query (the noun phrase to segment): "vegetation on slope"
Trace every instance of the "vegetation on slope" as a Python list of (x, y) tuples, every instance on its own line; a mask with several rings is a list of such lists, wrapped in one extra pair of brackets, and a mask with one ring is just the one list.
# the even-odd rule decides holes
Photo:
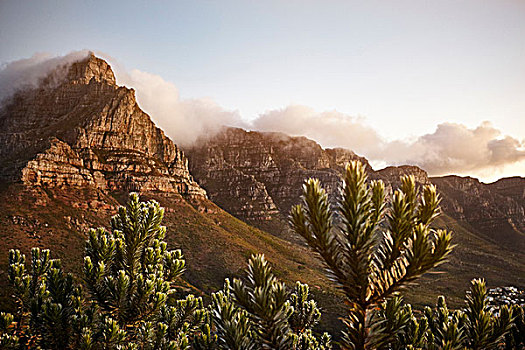
[[(161, 223), (164, 211), (157, 202), (140, 203), (136, 194), (132, 194), (126, 207), (121, 207), (111, 221), (111, 229), (90, 230), (85, 250), (82, 284), (76, 283), (72, 275), (64, 272), (59, 260), (51, 259), (49, 250), (33, 249), (28, 270), (24, 254), (17, 250), (10, 250), (8, 274), (17, 308), (14, 314), (0, 313), (0, 347), (17, 349), (37, 348), (56, 349), (330, 349), (332, 345), (329, 334), (317, 335), (312, 328), (320, 319), (321, 313), (315, 301), (310, 298), (308, 286), (298, 282), (293, 292), (274, 275), (270, 266), (262, 254), (250, 257), (245, 279), (226, 280), (223, 290), (213, 294), (209, 306), (205, 307), (202, 299), (187, 293), (181, 298), (177, 290), (185, 264), (181, 250), (168, 250), (164, 240), (166, 229)], [(489, 309), (485, 284), (482, 280), (474, 280), (463, 311), (450, 312), (442, 296), (434, 310), (427, 308), (420, 317), (398, 295), (401, 287), (442, 261), (450, 250), (450, 235), (444, 231), (435, 231), (428, 226), (437, 213), (438, 200), (431, 188), (424, 189), (422, 197), (418, 196), (410, 178), (404, 179), (402, 191), (396, 193), (393, 206), (387, 215), (388, 230), (379, 229), (385, 207), (380, 182), (367, 188), (362, 167), (354, 163), (347, 171), (345, 195), (340, 209), (345, 219), (346, 230), (339, 234), (330, 227), (331, 216), (325, 193), (314, 179), (305, 184), (305, 207), (297, 206), (291, 215), (294, 226), (323, 259), (334, 282), (344, 292), (348, 304), (347, 331), (340, 346), (345, 349), (475, 349), (519, 348), (523, 346), (523, 308), (501, 307), (497, 314)]]

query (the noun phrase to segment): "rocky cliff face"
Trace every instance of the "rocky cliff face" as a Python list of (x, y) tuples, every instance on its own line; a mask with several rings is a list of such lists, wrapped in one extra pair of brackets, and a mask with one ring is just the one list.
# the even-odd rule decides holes
[(136, 101), (134, 90), (116, 85), (115, 76), (107, 63), (91, 54), (83, 60), (66, 67), (59, 67), (44, 79), (38, 88), (18, 92), (0, 111), (0, 178), (7, 182), (22, 182), (28, 185), (53, 187), (58, 186), (92, 186), (104, 190), (116, 190), (155, 191), (177, 193), (191, 197), (205, 196), (205, 192), (193, 179), (189, 172), (186, 158), (182, 151), (156, 127), (148, 115), (141, 110)]
[(525, 177), (511, 177), (509, 178), (503, 178), (495, 182), (488, 185), (491, 190), (501, 195), (510, 197), (519, 202), (524, 203), (525, 199)]
[[(365, 164), (369, 172), (373, 172), (367, 160), (346, 149), (324, 149), (317, 143), (304, 137), (292, 137), (279, 133), (271, 133), (251, 132), (236, 128), (226, 128), (221, 132), (212, 138), (201, 142), (186, 151), (190, 160), (190, 170), (197, 180), (207, 191), (212, 200), (227, 211), (240, 218), (262, 228), (281, 233), (287, 229), (286, 220), (291, 207), (299, 202), (304, 180), (312, 177), (320, 180), (334, 202), (338, 195), (338, 189), (341, 183), (341, 177), (345, 164), (353, 160), (359, 160)], [(386, 179), (394, 174), (400, 175), (405, 168), (393, 168), (383, 173), (374, 173), (376, 178)]]
[(337, 198), (345, 163), (357, 159), (365, 164), (371, 180), (384, 180), (389, 195), (400, 185), (400, 176), (412, 174), (419, 185), (436, 184), (443, 198), (442, 207), (446, 214), (477, 229), (490, 239), (504, 241), (518, 248), (525, 243), (525, 178), (503, 179), (493, 184), (484, 184), (475, 179), (452, 176), (440, 178), (429, 178), (425, 171), (415, 166), (394, 166), (374, 171), (365, 159), (348, 150), (342, 149), (324, 149), (313, 141), (303, 137), (291, 137), (276, 133), (247, 132), (241, 129), (227, 128), (216, 136), (200, 143), (187, 151), (190, 162), (190, 170), (197, 180), (208, 192), (211, 199), (233, 215), (263, 228), (272, 229), (270, 222), (280, 221), (272, 227), (286, 227), (285, 222), (292, 205), (299, 203), (303, 181), (310, 177), (319, 178), (333, 201)]
[(283, 222), (292, 205), (297, 204), (304, 179), (311, 177), (318, 177), (331, 193), (335, 193), (340, 181), (340, 172), (346, 162), (353, 159), (360, 159), (367, 163), (364, 159), (359, 157), (352, 152), (342, 149), (324, 150), (315, 142), (303, 137), (291, 137), (278, 133), (269, 133), (251, 132), (236, 128), (227, 128), (211, 139), (204, 141), (197, 146), (187, 150), (190, 161), (190, 171), (207, 191), (211, 199), (229, 212), (242, 219), (262, 227), (273, 220), (281, 220), (276, 226), (283, 230), (287, 226)]
[(485, 184), (474, 178), (454, 176), (446, 176), (430, 179), (437, 186), (442, 195), (442, 207), (445, 213), (456, 219), (469, 224), (488, 239), (505, 244), (517, 249), (525, 249), (525, 178), (513, 178), (503, 179), (491, 184)]

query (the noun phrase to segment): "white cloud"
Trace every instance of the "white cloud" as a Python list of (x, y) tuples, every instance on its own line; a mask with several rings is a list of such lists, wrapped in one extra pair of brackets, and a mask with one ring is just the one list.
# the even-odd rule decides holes
[(181, 99), (177, 88), (173, 83), (165, 81), (160, 76), (134, 69), (129, 72), (117, 72), (118, 83), (135, 89), (137, 100), (141, 108), (151, 116), (156, 123), (178, 144), (185, 146), (191, 145), (200, 137), (208, 137), (212, 135), (225, 125), (244, 125), (238, 113), (234, 111), (227, 111), (210, 99)]
[(479, 173), (499, 172), (503, 166), (507, 168), (513, 164), (525, 161), (525, 145), (523, 141), (504, 135), (489, 122), (482, 122), (478, 127), (472, 128), (456, 123), (440, 123), (434, 132), (420, 136), (413, 140), (405, 140), (387, 141), (362, 119), (349, 116), (335, 111), (327, 112), (317, 112), (310, 108), (302, 106), (291, 106), (283, 109), (266, 112), (253, 122), (254, 129), (266, 131), (279, 131), (293, 135), (302, 135), (312, 138), (326, 147), (343, 147), (351, 149), (369, 159), (374, 163), (395, 165), (406, 164), (418, 165), (433, 175), (452, 173), (472, 174)]
[(352, 117), (335, 111), (321, 112), (317, 112), (313, 109), (305, 106), (295, 105), (281, 109), (269, 111), (261, 115), (253, 121), (253, 128), (262, 131), (278, 131), (295, 136), (306, 136), (317, 141), (326, 147), (347, 147), (360, 154), (369, 154), (375, 152), (383, 141), (376, 131), (365, 123), (363, 119)]
[[(21, 89), (37, 87), (45, 77), (54, 70), (55, 83), (57, 81), (67, 73), (67, 67), (72, 63), (80, 60), (84, 58), (89, 54), (88, 50), (72, 52), (64, 56), (54, 56), (48, 53), (38, 53), (27, 59), (23, 59), (7, 63), (2, 66), (0, 72), (0, 102), (12, 96), (17, 91)], [(57, 69), (60, 67), (64, 69)]]
[[(211, 99), (181, 99), (177, 87), (159, 76), (138, 70), (127, 71), (114, 59), (103, 53), (96, 53), (108, 60), (116, 74), (118, 83), (135, 89), (138, 103), (178, 145), (189, 146), (200, 138), (210, 137), (224, 125), (244, 127), (262, 131), (279, 131), (291, 135), (304, 136), (314, 139), (325, 147), (344, 147), (366, 157), (374, 164), (391, 165), (410, 164), (420, 166), (432, 175), (440, 175), (450, 173), (477, 175), (487, 179), (493, 179), (495, 175), (522, 174), (525, 167), (525, 142), (503, 134), (489, 122), (484, 122), (473, 128), (458, 123), (440, 123), (433, 132), (410, 140), (387, 140), (362, 118), (353, 117), (336, 111), (319, 112), (306, 106), (294, 105), (281, 109), (272, 110), (262, 114), (250, 124), (244, 122), (238, 112), (226, 110)], [(0, 71), (0, 101), (12, 95), (16, 90), (36, 86), (54, 69), (56, 79), (66, 73), (68, 65), (87, 56), (90, 51), (82, 50), (60, 57), (55, 57), (48, 54), (36, 54), (30, 58), (5, 64)]]

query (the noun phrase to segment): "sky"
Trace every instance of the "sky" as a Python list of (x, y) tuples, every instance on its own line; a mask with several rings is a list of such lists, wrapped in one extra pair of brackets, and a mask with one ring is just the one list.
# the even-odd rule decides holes
[[(185, 124), (170, 122), (170, 112), (173, 108), (189, 122), (204, 115), (202, 124), (222, 122), (264, 130), (273, 130), (311, 137), (328, 147), (341, 146), (351, 148), (371, 159), (375, 165), (410, 163), (420, 165), (435, 176), (453, 173), (476, 176), (488, 181), (504, 176), (525, 175), (525, 1), (485, 0), (395, 1), (317, 1), (301, 0), (271, 1), (16, 1), (0, 0), (0, 61), (3, 65), (41, 53), (57, 56), (84, 49), (93, 50), (121, 67), (119, 83), (142, 86), (147, 93), (137, 92), (139, 103), (175, 139), (182, 136), (174, 130)], [(154, 101), (159, 89), (170, 92), (162, 101)], [(154, 106), (168, 104), (172, 107), (163, 109)], [(157, 90), (150, 87), (154, 80)]]

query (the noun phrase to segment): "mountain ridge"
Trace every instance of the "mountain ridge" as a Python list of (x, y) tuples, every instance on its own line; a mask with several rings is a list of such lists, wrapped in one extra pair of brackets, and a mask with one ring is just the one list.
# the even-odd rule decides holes
[[(311, 284), (316, 293), (323, 296), (322, 306), (330, 310), (328, 318), (336, 320), (340, 298), (324, 277), (322, 265), (297, 236), (291, 238), (286, 219), (289, 208), (298, 202), (304, 177), (318, 177), (333, 194), (340, 184), (341, 172), (348, 161), (359, 160), (365, 164), (371, 179), (389, 179), (387, 190), (391, 193), (403, 173), (415, 174), (420, 184), (430, 182), (427, 173), (411, 166), (393, 167), (374, 172), (367, 160), (351, 151), (339, 148), (324, 150), (315, 142), (304, 137), (297, 138), (271, 132), (271, 143), (264, 134), (236, 129), (224, 129), (223, 144), (201, 143), (210, 146), (183, 150), (167, 137), (139, 107), (132, 89), (117, 86), (109, 64), (91, 54), (86, 59), (73, 64), (65, 74), (63, 70), (45, 80), (40, 87), (19, 92), (0, 111), (0, 211), (4, 249), (0, 254), (0, 278), (6, 282), (7, 249), (20, 247), (26, 254), (32, 246), (50, 248), (55, 256), (62, 258), (69, 269), (80, 266), (86, 232), (90, 227), (106, 225), (118, 206), (124, 203), (129, 191), (138, 191), (144, 199), (156, 199), (166, 208), (165, 223), (168, 228), (167, 241), (171, 247), (182, 248), (188, 260), (187, 279), (201, 291), (210, 292), (220, 288), (224, 278), (238, 275), (250, 254), (263, 252), (274, 265), (276, 274), (288, 282), (299, 280)], [(516, 276), (516, 283), (524, 284), (525, 269), (523, 253), (496, 244), (490, 234), (480, 235), (467, 222), (462, 223), (447, 214), (440, 219), (440, 225), (458, 232), (459, 247), (443, 269), (450, 272), (449, 277), (429, 276), (410, 292), (416, 302), (434, 302), (436, 291), (462, 296), (470, 278), (486, 275), (493, 284), (508, 284), (511, 280), (503, 274), (509, 271)], [(502, 192), (494, 198), (509, 197), (507, 180), (495, 185), (493, 191)], [(512, 185), (519, 189), (523, 182), (513, 179)], [(260, 224), (261, 231), (245, 223)], [(203, 175), (208, 177), (208, 184), (202, 183)], [(522, 218), (517, 207), (515, 219)], [(216, 200), (220, 194), (226, 202)]]
[[(521, 239), (525, 230), (525, 178), (517, 177), (502, 179), (491, 184), (485, 184), (474, 178), (454, 175), (439, 177), (431, 177), (422, 169), (413, 165), (389, 166), (375, 171), (366, 159), (347, 149), (324, 149), (314, 141), (303, 137), (293, 137), (282, 134), (269, 133), (245, 130), (237, 128), (226, 128), (220, 133), (186, 150), (190, 161), (190, 170), (201, 185), (208, 190), (211, 199), (235, 216), (261, 227), (268, 227), (264, 221), (272, 221), (277, 217), (281, 222), (285, 221), (292, 205), (299, 202), (302, 183), (309, 177), (318, 177), (335, 203), (342, 178), (345, 163), (354, 160), (360, 160), (366, 166), (369, 180), (381, 180), (385, 182), (388, 195), (400, 185), (400, 176), (412, 174), (419, 185), (435, 184), (442, 193), (444, 213), (456, 219), (462, 220), (481, 229), (479, 221), (481, 217), (497, 220), (501, 226), (505, 220), (516, 229), (515, 235), (521, 238), (514, 242), (521, 248), (525, 239)], [(267, 212), (261, 211), (264, 207), (270, 208)], [(470, 210), (469, 206), (474, 206), (476, 210)]]

